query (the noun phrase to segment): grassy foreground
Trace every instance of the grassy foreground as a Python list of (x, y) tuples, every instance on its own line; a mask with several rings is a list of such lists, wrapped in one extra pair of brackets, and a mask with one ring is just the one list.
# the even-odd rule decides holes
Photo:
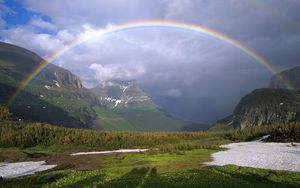
[[(0, 180), (0, 187), (20, 187), (24, 188), (29, 187), (133, 187), (273, 187), (300, 187), (300, 173), (296, 172), (278, 171), (241, 167), (230, 165), (221, 167), (205, 166), (204, 163), (210, 161), (212, 153), (220, 151), (218, 146), (229, 142), (249, 140), (267, 134), (271, 134), (271, 139), (278, 141), (284, 140), (289, 141), (299, 141), (300, 126), (296, 124), (288, 126), (284, 125), (255, 128), (224, 133), (212, 132), (160, 132), (156, 133), (140, 132), (103, 132), (55, 127), (48, 125), (32, 123), (3, 121), (0, 126), (0, 162), (9, 159), (14, 161), (39, 160), (45, 160), (50, 164), (58, 164), (58, 168), (47, 172), (43, 172), (30, 176), (11, 179)], [(149, 152), (130, 154), (80, 156), (76, 157), (68, 155), (75, 151), (106, 150), (121, 148), (153, 148)]]
[[(300, 187), (300, 173), (281, 171), (277, 171), (249, 168), (241, 167), (230, 165), (219, 167), (205, 166), (201, 164), (209, 159), (209, 154), (216, 151), (203, 149), (189, 151), (182, 154), (169, 154), (165, 153), (149, 154), (125, 154), (109, 157), (102, 162), (102, 169), (89, 171), (67, 170), (60, 170), (37, 174), (33, 176), (16, 178), (17, 179), (3, 180), (0, 183), (0, 187), (61, 187), (65, 187), (69, 188), (74, 187), (271, 187)], [(50, 174), (53, 178), (51, 182), (45, 183), (45, 177), (49, 176)]]

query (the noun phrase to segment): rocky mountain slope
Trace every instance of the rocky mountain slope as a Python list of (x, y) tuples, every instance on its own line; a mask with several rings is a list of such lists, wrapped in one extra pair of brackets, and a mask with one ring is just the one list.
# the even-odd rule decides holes
[[(91, 90), (84, 88), (79, 77), (67, 70), (50, 63), (46, 68), (35, 77), (18, 96), (9, 107), (14, 116), (23, 120), (47, 122), (67, 127), (87, 128), (91, 128), (103, 130), (149, 130), (153, 131), (170, 130), (180, 130), (186, 122), (175, 118), (158, 108), (143, 91), (139, 88), (137, 83), (133, 81), (117, 81), (105, 83)], [(23, 48), (0, 42), (0, 105), (6, 105), (10, 98), (16, 90), (22, 80), (44, 61), (41, 57)]]
[[(137, 81), (133, 80), (125, 81), (112, 80), (102, 83), (96, 87), (91, 89), (91, 92), (97, 96), (101, 104), (107, 107), (110, 111), (114, 113), (111, 118), (102, 118), (102, 121), (106, 121), (109, 126), (105, 126), (105, 129), (110, 130), (121, 130), (125, 123), (134, 130), (152, 130), (150, 131), (159, 130), (175, 130), (173, 129), (179, 130), (183, 129), (185, 125), (190, 123), (173, 117), (168, 113), (160, 109), (151, 99), (140, 87)], [(115, 123), (110, 122), (113, 121), (120, 118), (124, 120), (121, 124)]]
[(216, 122), (210, 129), (213, 130), (219, 130), (242, 129), (248, 127), (275, 124), (281, 123), (300, 122), (300, 92), (296, 90), (290, 90), (284, 89), (285, 85), (276, 77), (280, 76), (283, 77), (293, 84), (294, 87), (299, 88), (300, 84), (300, 67), (296, 67), (279, 73), (271, 79), (271, 88), (259, 89), (255, 90), (242, 98), (234, 110), (233, 114), (223, 119)]
[[(23, 79), (31, 72), (40, 64), (44, 61), (43, 59), (34, 53), (23, 48), (6, 43), (0, 42), (0, 57), (1, 55), (0, 64), (1, 68), (0, 70), (2, 74), (7, 74), (7, 76), (10, 76), (17, 81)], [(35, 82), (41, 81), (49, 84), (49, 86), (65, 87), (74, 88), (83, 88), (82, 84), (79, 77), (73, 74), (67, 70), (52, 64), (50, 64), (36, 77)]]
[(214, 128), (226, 129), (226, 130), (238, 128), (241, 129), (249, 127), (274, 124), (283, 123), (288, 123), (293, 122), (300, 121), (300, 95), (295, 91), (286, 90), (280, 89), (258, 89), (243, 97), (235, 109), (232, 115), (221, 120), (217, 122), (214, 126)]
[(96, 87), (91, 89), (91, 90), (98, 98), (101, 102), (103, 104), (110, 106), (111, 108), (120, 107), (127, 107), (131, 104), (136, 103), (147, 103), (150, 105), (154, 105), (149, 96), (139, 87), (138, 83), (134, 80), (129, 80), (131, 81), (107, 81), (100, 84), (100, 85)]
[[(67, 70), (52, 64), (49, 64), (20, 94), (9, 107), (11, 112), (17, 117), (24, 120), (48, 122), (68, 127), (74, 127), (89, 128), (92, 124), (92, 119), (95, 119), (96, 114), (92, 109), (90, 104), (97, 104), (97, 97), (95, 96), (82, 86), (80, 78)], [(18, 87), (20, 82), (26, 78), (30, 73), (44, 61), (42, 58), (32, 52), (20, 47), (4, 43), (0, 43), (0, 104), (6, 104)]]

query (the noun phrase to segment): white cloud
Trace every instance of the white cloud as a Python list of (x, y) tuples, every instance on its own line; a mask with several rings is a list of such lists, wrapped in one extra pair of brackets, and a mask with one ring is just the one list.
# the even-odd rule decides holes
[(36, 19), (32, 19), (30, 22), (31, 25), (41, 28), (46, 29), (51, 31), (55, 31), (57, 28), (57, 26), (52, 23), (46, 21), (40, 18), (34, 18)]
[(64, 44), (63, 45), (63, 41), (61, 41), (54, 36), (50, 35), (51, 34), (38, 33), (34, 33), (33, 28), (24, 26), (14, 28), (3, 31), (3, 33), (5, 37), (5, 41), (11, 43), (24, 47), (35, 52), (44, 57), (45, 57), (51, 54), (55, 51), (62, 48)]
[(88, 67), (95, 72), (95, 79), (99, 81), (99, 83), (104, 81), (113, 80), (122, 80), (135, 79), (145, 73), (145, 71), (143, 67), (131, 66), (127, 66), (123, 64), (111, 64), (103, 66), (104, 65), (98, 64), (93, 64)]
[(57, 39), (58, 39), (65, 42), (66, 43), (68, 43), (72, 41), (73, 39), (74, 41), (75, 35), (67, 30), (63, 29), (65, 30), (62, 30), (58, 31), (56, 35)]
[[(41, 56), (46, 57), (51, 55), (56, 52), (61, 50), (72, 42), (75, 41), (80, 40), (84, 38), (90, 38), (94, 35), (97, 30), (88, 25), (84, 25), (75, 31), (64, 29), (58, 30), (57, 29), (56, 26), (49, 22), (44, 21), (40, 19), (34, 19), (30, 21), (30, 25), (24, 26), (19, 26), (4, 30), (1, 31), (1, 35), (3, 36), (5, 42), (12, 43), (23, 47), (33, 51)], [(57, 30), (55, 34), (50, 34), (41, 32), (33, 26), (50, 30)], [(0, 22), (1, 25), (1, 19)]]

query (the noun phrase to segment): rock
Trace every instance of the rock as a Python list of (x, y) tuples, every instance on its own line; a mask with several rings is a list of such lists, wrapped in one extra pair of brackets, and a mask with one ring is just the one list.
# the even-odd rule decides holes
[(52, 64), (50, 64), (44, 69), (46, 70), (37, 77), (44, 80), (47, 80), (52, 86), (57, 87), (79, 88), (83, 88), (82, 82), (78, 76), (73, 74), (69, 71), (60, 67), (58, 67)]

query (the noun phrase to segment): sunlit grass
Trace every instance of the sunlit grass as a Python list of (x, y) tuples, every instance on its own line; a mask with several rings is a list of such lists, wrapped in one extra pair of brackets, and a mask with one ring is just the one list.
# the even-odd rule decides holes
[[(104, 163), (103, 169), (99, 170), (85, 171), (67, 170), (63, 170), (37, 174), (33, 176), (17, 178), (15, 179), (0, 181), (0, 187), (91, 187), (97, 186), (101, 187), (273, 187), (300, 187), (300, 173), (259, 169), (252, 168), (240, 167), (233, 165), (228, 165), (221, 167), (206, 166), (201, 163), (210, 160), (209, 154), (214, 151), (203, 149), (191, 150), (180, 155), (178, 154), (159, 153), (151, 154), (147, 153), (141, 154), (123, 154), (109, 157)], [(54, 179), (48, 183), (44, 183), (44, 176), (53, 175)]]
[(115, 175), (119, 175), (132, 169), (132, 167), (138, 168), (147, 167), (151, 168), (155, 167), (159, 173), (163, 172), (167, 172), (180, 171), (192, 168), (196, 165), (197, 166), (201, 165), (204, 162), (210, 160), (210, 154), (216, 151), (213, 150), (201, 149), (192, 150), (183, 152), (179, 154), (173, 153), (161, 153), (154, 151), (154, 153), (149, 152), (145, 153), (135, 154), (127, 154), (117, 155), (113, 157), (107, 159), (103, 164), (107, 173)]

